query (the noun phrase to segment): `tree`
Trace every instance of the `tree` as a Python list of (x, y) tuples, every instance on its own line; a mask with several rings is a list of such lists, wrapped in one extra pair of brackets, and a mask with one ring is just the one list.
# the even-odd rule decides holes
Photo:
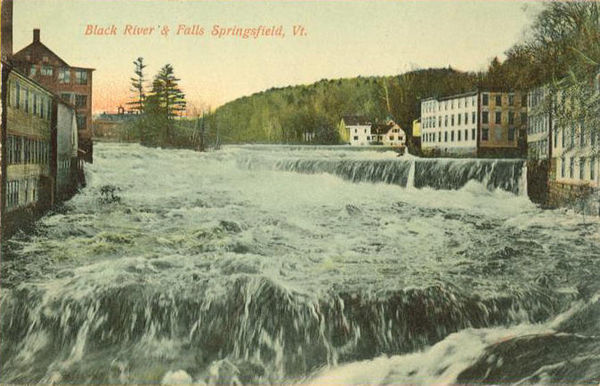
[(174, 75), (174, 71), (172, 65), (166, 63), (155, 77), (152, 84), (152, 90), (146, 101), (145, 105), (148, 110), (147, 113), (156, 121), (154, 126), (156, 127), (156, 123), (164, 125), (164, 128), (158, 127), (159, 132), (165, 130), (160, 136), (162, 140), (169, 144), (172, 142), (173, 119), (184, 111), (186, 106), (185, 96), (178, 84), (180, 80)]
[(144, 70), (146, 66), (143, 61), (143, 57), (138, 57), (133, 63), (135, 67), (134, 72), (135, 76), (130, 78), (131, 84), (130, 90), (135, 94), (132, 97), (132, 101), (128, 102), (128, 105), (131, 106), (131, 109), (141, 115), (144, 112), (145, 94), (144, 90), (145, 86)]

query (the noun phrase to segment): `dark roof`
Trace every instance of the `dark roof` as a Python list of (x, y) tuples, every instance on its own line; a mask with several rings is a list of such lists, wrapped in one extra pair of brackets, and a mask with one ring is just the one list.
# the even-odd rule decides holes
[[(13, 60), (19, 62), (35, 62), (33, 63), (41, 62), (43, 56), (47, 56), (54, 59), (59, 62), (62, 66), (66, 67), (70, 67), (66, 62), (51, 50), (39, 41), (35, 41), (30, 44), (19, 51), (12, 56)], [(25, 55), (30, 55), (31, 58), (28, 60), (26, 59)]]
[(386, 124), (388, 123), (377, 123), (371, 125), (371, 134), (375, 134), (380, 135), (385, 134), (394, 126), (392, 123)]
[(345, 124), (348, 125), (354, 126), (359, 125), (369, 125), (371, 124), (371, 120), (370, 120), (364, 116), (352, 115), (347, 115), (349, 116), (345, 116), (342, 118)]
[(470, 96), (477, 95), (478, 91), (479, 90), (474, 90), (464, 93), (456, 94), (442, 97), (438, 98), (439, 101), (453, 99), (457, 98)]

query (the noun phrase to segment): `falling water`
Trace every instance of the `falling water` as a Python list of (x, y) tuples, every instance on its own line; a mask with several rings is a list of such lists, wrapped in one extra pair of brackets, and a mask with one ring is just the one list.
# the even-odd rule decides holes
[[(522, 195), (523, 164), (519, 161), (401, 159), (392, 153), (331, 148), (235, 147), (212, 153), (144, 148), (138, 145), (97, 144), (94, 164), (88, 168), (88, 186), (67, 204), (40, 220), (33, 235), (18, 235), (9, 243), (1, 269), (0, 316), (0, 383), (137, 383), (168, 382), (241, 383), (324, 382), (329, 381), (385, 383), (405, 382), (598, 381), (598, 274), (600, 270), (599, 223), (556, 211), (541, 211)], [(102, 195), (109, 185), (118, 199), (108, 200)]]

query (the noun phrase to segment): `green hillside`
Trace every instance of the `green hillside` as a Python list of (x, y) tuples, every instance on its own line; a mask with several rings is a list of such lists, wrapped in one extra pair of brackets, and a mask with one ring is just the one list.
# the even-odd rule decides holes
[(468, 91), (476, 87), (479, 78), (478, 74), (461, 72), (448, 68), (418, 70), (396, 76), (380, 77), (360, 77), (344, 79), (322, 80), (309, 85), (290, 86), (282, 88), (274, 88), (232, 101), (215, 110), (215, 117), (222, 139), (226, 142), (290, 143), (301, 142), (304, 131), (313, 132), (318, 143), (338, 143), (337, 127), (343, 115), (363, 115), (375, 120), (391, 117), (410, 133), (413, 118), (418, 118), (420, 113), (419, 99), (427, 97), (445, 95)]

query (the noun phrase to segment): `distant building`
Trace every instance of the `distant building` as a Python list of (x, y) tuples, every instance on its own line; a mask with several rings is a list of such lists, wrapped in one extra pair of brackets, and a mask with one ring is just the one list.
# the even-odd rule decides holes
[(128, 134), (124, 125), (137, 119), (141, 116), (140, 115), (132, 112), (126, 112), (122, 106), (118, 106), (117, 113), (110, 113), (104, 112), (93, 119), (92, 123), (94, 138), (99, 139), (117, 139), (128, 140)]
[(79, 174), (82, 169), (81, 161), (78, 157), (78, 134), (75, 108), (63, 101), (59, 98), (55, 98), (56, 110), (56, 122), (54, 127), (56, 127), (56, 151), (56, 163), (55, 167), (56, 185), (56, 198), (60, 200), (69, 198), (73, 195), (83, 179)]
[(412, 123), (412, 136), (413, 138), (422, 136), (421, 135), (421, 123), (420, 119), (414, 119)]
[(552, 149), (550, 141), (551, 140), (552, 112), (550, 89), (546, 86), (542, 86), (534, 89), (528, 93), (528, 123), (527, 128), (528, 160), (545, 160), (551, 158), (551, 153)]
[(528, 146), (527, 163), (527, 189), (529, 197), (535, 203), (544, 204), (548, 203), (549, 187), (550, 159), (552, 156), (552, 148), (551, 143), (553, 138), (551, 129), (553, 125), (552, 114), (552, 98), (549, 87), (543, 86), (531, 90), (528, 95), (528, 114), (527, 137)]
[(23, 73), (60, 97), (67, 103), (76, 106), (76, 117), (78, 129), (78, 141), (80, 156), (90, 163), (92, 159), (92, 74), (95, 69), (71, 66), (41, 42), (39, 29), (33, 29), (33, 42), (12, 56), (12, 63)]
[(390, 120), (386, 123), (382, 124), (375, 124), (371, 125), (371, 144), (395, 147), (404, 147), (406, 144), (406, 134), (397, 124)]
[[(554, 119), (552, 127), (551, 156), (549, 179), (549, 205), (554, 206), (561, 206), (587, 196), (600, 187), (600, 129), (593, 127), (586, 127), (586, 123), (573, 121), (561, 124), (558, 119)], [(563, 109), (574, 109), (574, 101), (567, 97), (569, 89), (561, 89), (553, 96), (554, 110)], [(596, 93), (600, 93), (600, 71), (595, 77), (593, 86)]]
[[(527, 170), (529, 198), (534, 202), (553, 207), (558, 207), (586, 201), (594, 191), (600, 189), (600, 134), (598, 128), (586, 127), (586, 122), (568, 119), (576, 101), (569, 96), (571, 89), (563, 87), (552, 91), (549, 84), (530, 90), (529, 96), (528, 153)], [(600, 72), (593, 81), (594, 92), (600, 93)]]
[(344, 137), (348, 139), (348, 144), (356, 146), (363, 146), (368, 145), (371, 141), (371, 127), (372, 121), (363, 116), (345, 116), (342, 120), (341, 126), (343, 127), (342, 131), (345, 133)]
[(479, 90), (467, 93), (438, 98), (429, 98), (421, 101), (421, 146), (424, 154), (447, 156), (514, 157), (525, 156), (524, 151), (526, 147), (527, 95), (521, 92), (515, 92), (484, 90)]

